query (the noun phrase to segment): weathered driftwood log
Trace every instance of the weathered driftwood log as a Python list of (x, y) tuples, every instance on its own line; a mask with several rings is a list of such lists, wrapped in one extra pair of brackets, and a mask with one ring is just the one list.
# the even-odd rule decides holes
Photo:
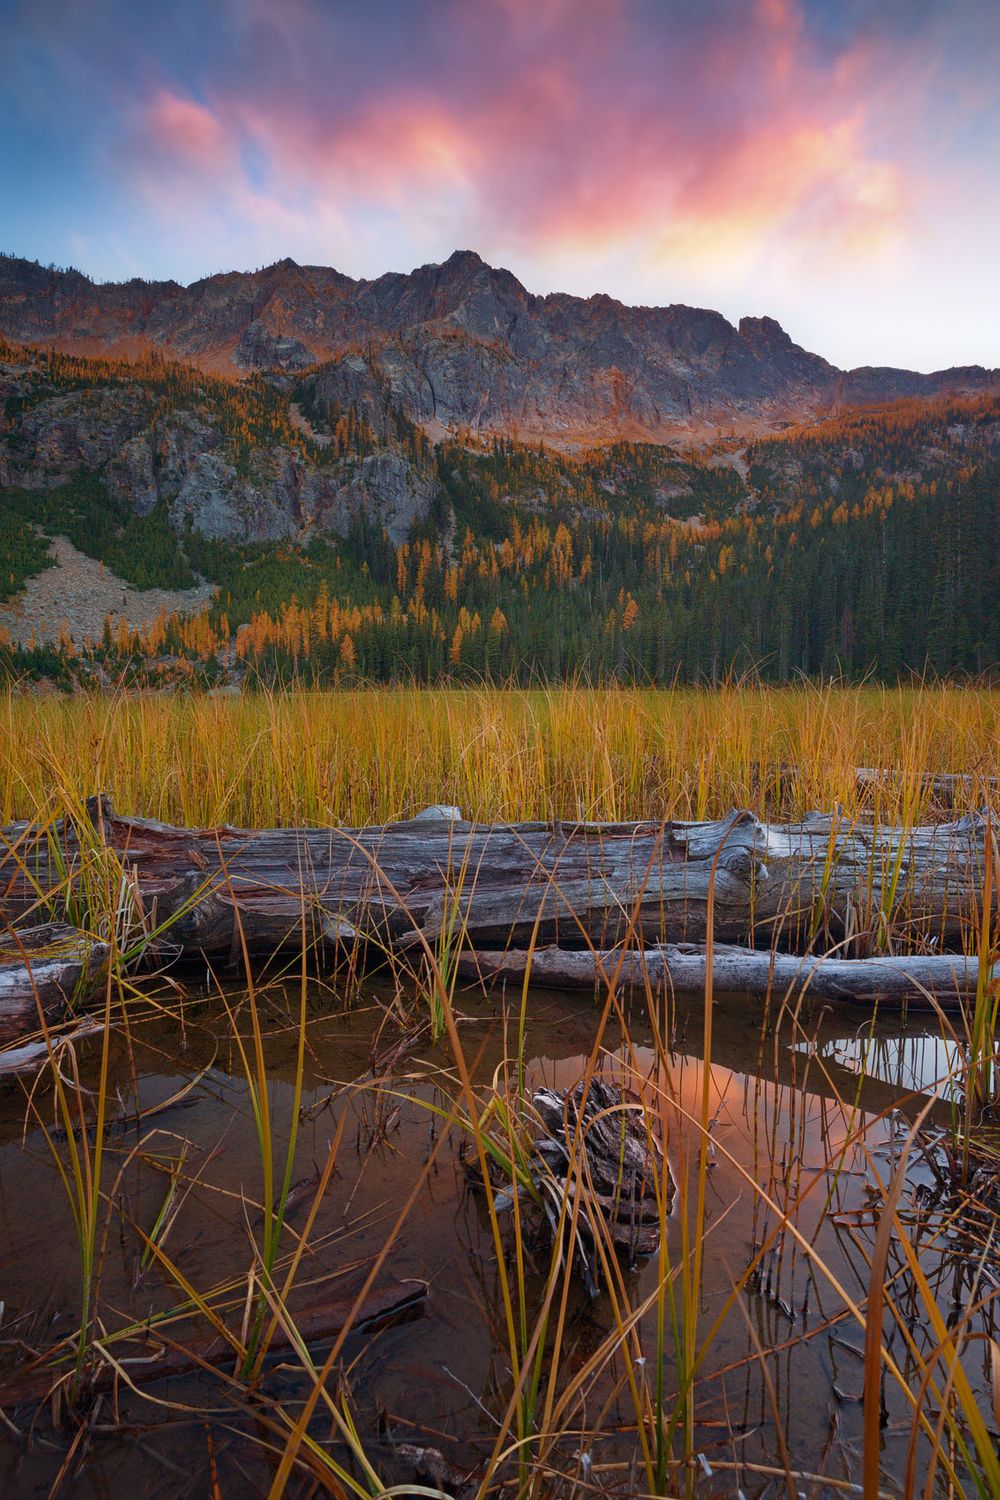
[(62, 1017), (70, 1002), (88, 997), (101, 982), (109, 957), (109, 946), (72, 927), (61, 923), (47, 923), (34, 927), (10, 928), (0, 935), (0, 1046), (39, 1029), (42, 1017), (49, 1021)]
[[(944, 1009), (957, 1006), (977, 994), (978, 960), (960, 955), (909, 955), (847, 960), (834, 957), (800, 956), (717, 944), (713, 950), (713, 984), (716, 992), (781, 996), (803, 992), (821, 1000), (938, 1004)], [(707, 956), (704, 945), (665, 945), (643, 951), (570, 951), (551, 946), (536, 950), (474, 951), (458, 956), (458, 974), (467, 981), (491, 984), (506, 981), (522, 983), (529, 968), (531, 984), (547, 988), (597, 990), (614, 978), (622, 990), (666, 988), (678, 994), (702, 994), (706, 984)], [(991, 971), (992, 980), (1000, 981), (999, 963)]]
[(70, 825), (36, 838), (21, 824), (0, 838), (0, 913), (9, 921), (36, 907), (39, 891), (57, 886), (91, 856), (88, 845), (101, 840), (119, 859), (148, 923), (172, 922), (165, 944), (181, 954), (239, 954), (242, 933), (251, 954), (271, 953), (306, 936), (320, 943), (350, 941), (356, 935), (398, 945), (413, 941), (418, 928), (431, 943), (446, 935), (478, 948), (539, 941), (614, 947), (633, 931), (646, 945), (704, 939), (710, 891), (714, 893), (714, 933), (719, 941), (800, 940), (823, 921), (833, 933), (870, 926), (952, 942), (966, 931), (982, 900), (986, 822), (978, 816), (904, 830), (817, 816), (793, 825), (770, 825), (739, 809), (718, 822), (575, 823), (558, 821), (484, 826), (440, 817), (358, 829), (184, 829), (115, 814), (104, 797), (92, 803), (93, 828), (82, 841)]

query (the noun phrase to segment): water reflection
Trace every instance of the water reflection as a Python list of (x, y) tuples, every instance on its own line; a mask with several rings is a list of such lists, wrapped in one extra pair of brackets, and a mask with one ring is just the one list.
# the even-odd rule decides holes
[(893, 1036), (875, 1034), (869, 1029), (850, 1036), (830, 1038), (817, 1047), (805, 1042), (799, 1044), (800, 1048), (853, 1073), (862, 1079), (876, 1080), (889, 1085), (900, 1095), (933, 1095), (940, 1099), (955, 1100), (961, 1097), (960, 1081), (963, 1055), (961, 1048), (953, 1039), (923, 1032)]

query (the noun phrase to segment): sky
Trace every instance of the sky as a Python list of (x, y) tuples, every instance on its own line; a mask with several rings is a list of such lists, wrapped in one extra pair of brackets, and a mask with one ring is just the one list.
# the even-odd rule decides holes
[(844, 366), (891, 363), (925, 370), (963, 363), (1000, 364), (1000, 0), (412, 0), (0, 0), (0, 249), (116, 281), (136, 276), (187, 282), (222, 269), (251, 269), (287, 256), (366, 278), (443, 259), (459, 247), (512, 270), (531, 292), (609, 293), (631, 304), (683, 303), (778, 319), (796, 341)]

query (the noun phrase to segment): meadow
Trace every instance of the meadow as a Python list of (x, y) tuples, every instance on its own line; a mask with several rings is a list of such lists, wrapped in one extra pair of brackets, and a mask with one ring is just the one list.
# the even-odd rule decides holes
[[(995, 888), (996, 846), (986, 820), (985, 900), (967, 930), (981, 978), (974, 1001), (904, 1011), (813, 1002), (804, 983), (757, 998), (716, 993), (710, 966), (703, 995), (682, 997), (651, 981), (627, 994), (612, 967), (590, 995), (539, 990), (529, 981), (490, 992), (457, 981), (454, 930), (410, 950), (294, 950), (251, 964), (245, 950), (180, 966), (158, 950), (119, 952), (82, 1032), (41, 1018), (42, 1068), (0, 1087), (0, 1484), (84, 1500), (140, 1487), (151, 1496), (405, 1496), (582, 1500), (590, 1496), (993, 1496), (1000, 1492), (1000, 1254)], [(467, 689), (166, 695), (7, 695), (0, 704), (0, 821), (79, 819), (84, 796), (106, 791), (119, 811), (190, 825), (361, 825), (408, 817), (429, 803), (457, 804), (468, 819), (710, 819), (742, 806), (773, 820), (840, 808), (847, 825), (928, 823), (998, 805), (1000, 694), (985, 688), (741, 685), (715, 690)], [(76, 918), (116, 945), (124, 870), (99, 850), (83, 850), (91, 875)], [(621, 1097), (589, 1120), (566, 1102), (561, 1147), (544, 1091), (618, 1089)], [(639, 1196), (620, 1159), (609, 1206), (598, 1139), (650, 1165)]]
[(9, 691), (0, 701), (0, 823), (56, 810), (60, 786), (81, 798), (104, 790), (121, 812), (203, 827), (224, 820), (249, 827), (335, 823), (356, 826), (401, 818), (435, 802), (457, 805), (471, 820), (713, 818), (738, 805), (771, 817), (794, 817), (809, 809), (871, 810), (872, 790), (858, 785), (857, 768), (886, 769), (892, 778), (877, 794), (877, 815), (884, 820), (919, 819), (928, 806), (927, 774), (959, 772), (970, 778), (955, 794), (958, 812), (981, 802), (984, 787), (1000, 773), (1000, 694), (995, 689), (941, 685), (906, 687), (803, 685), (730, 684), (713, 690), (555, 687), (523, 692), (492, 688), (125, 695), (119, 694), (34, 695)]

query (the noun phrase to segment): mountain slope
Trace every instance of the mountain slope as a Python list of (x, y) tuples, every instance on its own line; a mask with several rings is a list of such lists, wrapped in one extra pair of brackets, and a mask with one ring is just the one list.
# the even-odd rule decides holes
[[(287, 393), (257, 374), (238, 383), (210, 376), (189, 365), (147, 357), (136, 362), (88, 358), (0, 343), (0, 514), (6, 521), (12, 503), (3, 492), (25, 492), (21, 510), (49, 526), (61, 526), (78, 546), (108, 525), (157, 519), (176, 536), (191, 528), (204, 538), (231, 543), (280, 543), (312, 532), (346, 534), (362, 512), (396, 540), (406, 534), (413, 517), (425, 511), (432, 495), (427, 438), (407, 423), (396, 434), (380, 412), (377, 426), (351, 413), (317, 434)], [(122, 557), (104, 559), (111, 565), (130, 565), (127, 546)], [(155, 580), (176, 587), (178, 579)]]
[[(697, 681), (751, 668), (780, 681), (804, 674), (992, 673), (999, 659), (1000, 395), (911, 399), (853, 410), (745, 444), (716, 443), (706, 453), (622, 440), (572, 454), (507, 438), (456, 434), (432, 444), (395, 403), (388, 381), (357, 354), (301, 375), (223, 379), (156, 357), (130, 363), (0, 345), (0, 598), (11, 600), (9, 619), (0, 619), (0, 675), (50, 675), (63, 682), (303, 679), (320, 682), (587, 677)], [(4, 626), (23, 643), (31, 602), (24, 585), (51, 601), (52, 620), (37, 620), (38, 636), (63, 637), (63, 613), (78, 648), (81, 621), (71, 621), (66, 583), (46, 570), (48, 540), (62, 537), (123, 582), (98, 645), (83, 649), (5, 645)], [(186, 616), (148, 618), (149, 590), (189, 590), (202, 579), (216, 591), (200, 612), (192, 594), (172, 596)]]
[(345, 387), (357, 402), (373, 389), (387, 390), (406, 415), (438, 435), (443, 428), (500, 432), (573, 445), (574, 440), (617, 437), (656, 439), (702, 438), (717, 430), (757, 433), (840, 408), (901, 398), (1000, 390), (1000, 371), (972, 367), (927, 374), (884, 368), (843, 371), (801, 348), (770, 318), (744, 318), (736, 328), (717, 312), (683, 306), (629, 307), (607, 296), (531, 295), (509, 271), (492, 268), (468, 250), (438, 264), (358, 282), (331, 269), (283, 261), (258, 272), (215, 275), (184, 287), (172, 281), (97, 285), (76, 271), (56, 271), (13, 257), (0, 258), (0, 335), (18, 343), (49, 345), (83, 354), (133, 356), (155, 350), (221, 374), (274, 369), (296, 374), (321, 363), (330, 399), (341, 403)]

